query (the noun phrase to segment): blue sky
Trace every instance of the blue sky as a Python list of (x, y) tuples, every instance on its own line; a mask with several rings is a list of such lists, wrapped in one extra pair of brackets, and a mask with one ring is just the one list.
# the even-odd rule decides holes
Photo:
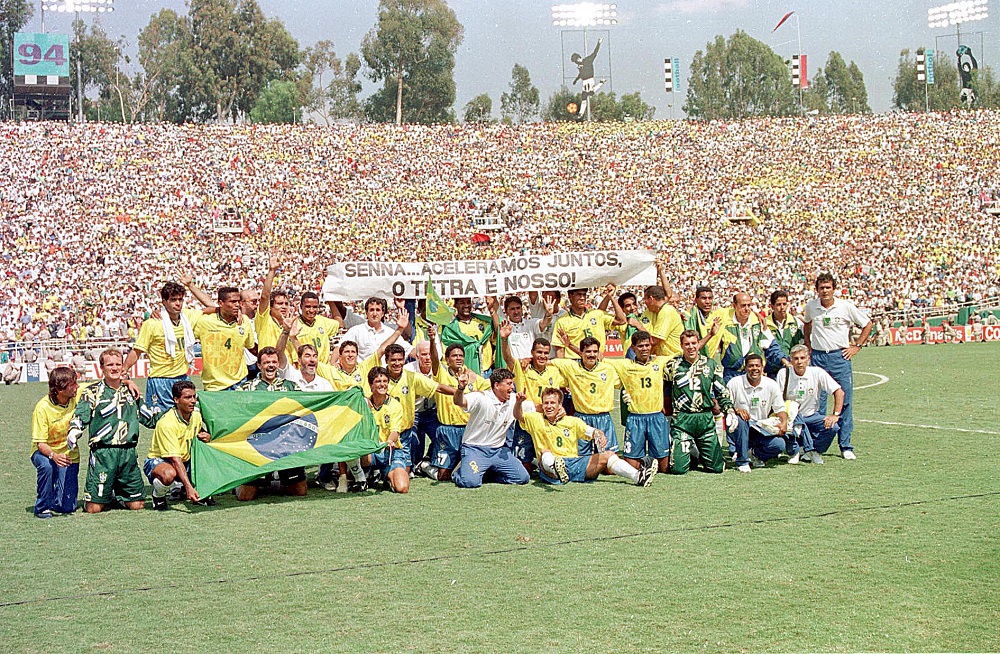
[[(610, 78), (616, 94), (640, 91), (645, 101), (657, 107), (657, 118), (670, 117), (669, 96), (663, 91), (663, 58), (680, 57), (686, 85), (692, 55), (717, 34), (728, 36), (739, 28), (769, 45), (787, 59), (796, 51), (795, 17), (774, 34), (770, 32), (784, 13), (794, 10), (799, 18), (802, 50), (809, 57), (809, 78), (832, 49), (857, 62), (864, 75), (873, 110), (888, 111), (892, 100), (891, 81), (894, 77), (901, 48), (935, 47), (935, 41), (953, 57), (957, 45), (954, 28), (930, 30), (927, 26), (927, 9), (946, 0), (843, 0), (839, 3), (808, 0), (623, 0), (619, 3), (619, 24), (610, 29)], [(568, 1), (448, 0), (466, 31), (456, 57), (457, 109), (459, 116), (466, 101), (483, 92), (492, 96), (495, 114), (499, 113), (500, 94), (507, 89), (513, 63), (525, 64), (544, 99), (561, 85), (563, 58), (560, 29), (550, 25), (550, 5)], [(324, 38), (333, 41), (339, 56), (358, 50), (363, 36), (376, 22), (377, 0), (258, 0), (267, 15), (279, 17), (303, 47)], [(100, 17), (102, 24), (111, 36), (124, 35), (134, 45), (137, 33), (162, 6), (184, 11), (182, 0), (116, 0), (116, 13)], [(1000, 6), (992, 0), (990, 19), (962, 26), (963, 41), (972, 47), (980, 63), (995, 65), (1000, 59), (1000, 48), (995, 37)], [(48, 14), (47, 31), (69, 31), (69, 17)], [(582, 35), (566, 34), (566, 63), (571, 52), (582, 50)], [(608, 59), (598, 60), (597, 77), (607, 76)], [(980, 53), (980, 36), (973, 32), (984, 32), (986, 52)], [(30, 29), (41, 26), (37, 10)], [(684, 97), (676, 93), (676, 116)], [(365, 79), (366, 93), (375, 87)]]

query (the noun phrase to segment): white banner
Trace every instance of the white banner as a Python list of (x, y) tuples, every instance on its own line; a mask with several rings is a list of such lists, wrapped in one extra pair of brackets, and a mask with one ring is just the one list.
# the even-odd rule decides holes
[(444, 261), (413, 263), (358, 261), (329, 265), (322, 292), (324, 301), (354, 301), (369, 297), (394, 298), (424, 298), (427, 279), (432, 280), (439, 294), (445, 298), (500, 296), (536, 291), (599, 287), (611, 283), (619, 285), (642, 286), (656, 284), (655, 255), (653, 251), (632, 251), (609, 250), (605, 251), (572, 252), (508, 257), (494, 260)]

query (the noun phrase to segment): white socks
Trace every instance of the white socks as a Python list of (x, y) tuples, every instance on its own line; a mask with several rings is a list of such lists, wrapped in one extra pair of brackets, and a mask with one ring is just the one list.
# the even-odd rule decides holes
[(541, 467), (546, 474), (553, 478), (557, 478), (557, 474), (554, 470), (553, 467), (555, 460), (554, 455), (549, 450), (542, 453), (540, 460)]
[(639, 471), (620, 458), (615, 454), (611, 454), (607, 464), (609, 469), (616, 475), (627, 479), (634, 483), (638, 483)]
[(152, 493), (153, 497), (159, 498), (164, 497), (168, 494), (170, 490), (170, 486), (165, 485), (157, 479), (155, 477), (152, 482)]
[(360, 463), (360, 459), (354, 459), (356, 460), (349, 461), (347, 465), (350, 472), (358, 483), (366, 481), (366, 475)]

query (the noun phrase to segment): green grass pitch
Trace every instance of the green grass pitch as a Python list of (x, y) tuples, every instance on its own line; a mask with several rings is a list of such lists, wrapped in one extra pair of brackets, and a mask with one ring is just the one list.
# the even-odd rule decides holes
[[(1000, 430), (996, 401), (1000, 348), (990, 343), (864, 350), (856, 360), (856, 385), (882, 384), (856, 390), (856, 462), (828, 453), (826, 466), (780, 464), (748, 474), (659, 476), (647, 491), (614, 479), (556, 489), (534, 482), (526, 488), (490, 486), (471, 492), (417, 478), (408, 497), (379, 492), (360, 497), (312, 489), (305, 499), (270, 498), (242, 506), (226, 495), (217, 508), (194, 510), (176, 503), (168, 513), (119, 511), (36, 520), (31, 515), (36, 474), (28, 459), (30, 412), (45, 386), (0, 387), (0, 519), (3, 553), (0, 580), (0, 649), (6, 652), (343, 652), (1000, 651), (1000, 488), (997, 458)], [(143, 430), (139, 451), (144, 456), (150, 432)]]

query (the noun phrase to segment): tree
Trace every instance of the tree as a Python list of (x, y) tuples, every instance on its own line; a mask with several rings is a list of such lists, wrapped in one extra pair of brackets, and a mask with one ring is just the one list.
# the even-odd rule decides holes
[(623, 120), (623, 112), (614, 93), (601, 91), (591, 97), (590, 101), (591, 119), (596, 122), (619, 121)]
[(931, 111), (946, 111), (959, 107), (960, 82), (957, 67), (950, 59), (942, 57), (934, 57), (934, 84), (928, 85), (917, 80), (916, 62), (909, 50), (904, 49), (900, 54), (896, 78), (893, 83), (894, 103), (897, 108), (907, 111), (924, 111), (926, 106)]
[(297, 122), (301, 106), (299, 89), (294, 81), (280, 80), (270, 82), (260, 94), (254, 106), (250, 112), (250, 120), (255, 123), (293, 123)]
[(808, 111), (816, 111), (822, 114), (826, 114), (830, 111), (828, 103), (828, 89), (826, 77), (822, 68), (818, 68), (813, 79), (803, 94), (803, 102), (804, 108)]
[[(91, 25), (89, 33), (83, 20), (77, 17), (72, 24), (74, 38), (70, 45), (70, 80), (73, 93), (78, 95), (76, 99), (89, 114), (92, 103), (87, 99), (88, 91), (96, 88), (99, 96), (109, 97), (109, 87), (120, 79), (119, 60), (119, 45), (109, 38), (100, 23), (95, 20)], [(82, 90), (82, 98), (77, 93), (78, 89)], [(79, 67), (75, 64), (79, 58)], [(78, 70), (79, 81), (83, 83), (78, 85)], [(121, 113), (125, 113), (123, 107)]]
[(829, 55), (824, 71), (827, 105), (830, 112), (842, 114), (853, 113), (870, 113), (872, 109), (868, 105), (867, 94), (862, 73), (853, 60), (848, 67), (840, 53), (833, 50)]
[(789, 115), (798, 112), (798, 103), (794, 93), (786, 64), (770, 47), (738, 30), (727, 40), (720, 35), (707, 45), (705, 51), (698, 50), (693, 58), (684, 111), (691, 117), (707, 120), (743, 118), (753, 116), (768, 116)]
[(637, 121), (646, 120), (652, 120), (655, 113), (655, 107), (648, 104), (642, 100), (640, 93), (637, 91), (633, 93), (621, 96), (619, 104), (623, 117), (630, 117)]
[(20, 31), (32, 18), (34, 11), (33, 3), (26, 0), (0, 0), (0, 98), (9, 98), (13, 92), (13, 61), (11, 57), (13, 50), (14, 34)]
[(464, 119), (466, 123), (479, 123), (490, 122), (492, 109), (492, 101), (488, 94), (483, 93), (475, 97), (466, 104), (464, 110)]
[(326, 126), (337, 120), (356, 120), (362, 116), (361, 107), (358, 96), (361, 90), (361, 85), (356, 78), (361, 66), (359, 57), (352, 52), (343, 63), (335, 54), (333, 43), (323, 39), (304, 51), (303, 62), (306, 73), (303, 78), (306, 83), (304, 103), (309, 110), (318, 113)]
[(448, 121), (455, 98), (454, 55), (463, 37), (463, 28), (444, 0), (380, 0), (378, 22), (365, 36), (361, 48), (362, 56), (368, 69), (367, 75), (373, 82), (380, 82), (384, 85), (370, 97), (366, 104), (366, 113), (373, 121), (388, 122), (394, 114), (396, 125), (404, 122), (432, 123)]
[(512, 79), (509, 85), (510, 92), (501, 94), (501, 113), (503, 117), (511, 119), (516, 122), (522, 123), (539, 114), (540, 106), (540, 98), (539, 91), (531, 82), (527, 68), (515, 63), (512, 70)]
[(191, 49), (192, 35), (188, 18), (170, 9), (161, 9), (139, 33), (138, 42), (139, 62), (143, 69), (143, 75), (135, 79), (133, 85), (138, 113), (146, 115), (150, 120), (181, 122), (194, 116), (192, 84), (197, 83), (198, 77)]
[(564, 85), (550, 96), (542, 113), (542, 119), (545, 121), (572, 121), (578, 119), (578, 113), (570, 113), (567, 108), (571, 105), (577, 108), (577, 112), (579, 105), (579, 95)]

